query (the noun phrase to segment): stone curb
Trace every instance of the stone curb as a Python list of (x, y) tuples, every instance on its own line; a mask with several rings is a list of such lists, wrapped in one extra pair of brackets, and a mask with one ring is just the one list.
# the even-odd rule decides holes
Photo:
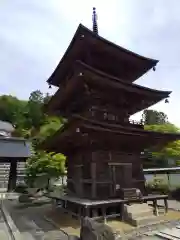
[(1, 207), (2, 213), (6, 223), (11, 236), (13, 239), (14, 240), (23, 240), (22, 237), (21, 233), (20, 232), (14, 223), (14, 222), (11, 217), (8, 211), (5, 207), (2, 201), (1, 203)]

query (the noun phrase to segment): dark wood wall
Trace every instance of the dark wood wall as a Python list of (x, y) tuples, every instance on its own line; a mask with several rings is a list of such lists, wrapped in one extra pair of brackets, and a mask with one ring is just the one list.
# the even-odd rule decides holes
[(139, 188), (144, 194), (144, 177), (142, 169), (140, 155), (136, 153), (132, 154), (127, 153), (123, 152), (101, 151), (92, 152), (84, 151), (80, 152), (68, 157), (68, 185), (69, 193), (76, 196), (95, 199), (105, 198), (109, 198), (118, 197), (118, 188), (134, 188), (132, 187)]

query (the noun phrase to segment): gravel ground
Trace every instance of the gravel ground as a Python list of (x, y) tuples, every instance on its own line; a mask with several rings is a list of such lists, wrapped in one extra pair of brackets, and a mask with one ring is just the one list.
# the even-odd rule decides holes
[(177, 221), (166, 221), (159, 224), (155, 224), (148, 226), (137, 229), (126, 233), (125, 232), (124, 239), (132, 240), (136, 240), (146, 238), (149, 236), (153, 236), (153, 240), (154, 238), (154, 234), (157, 232), (167, 228), (170, 229), (174, 227), (175, 227), (180, 224), (180, 220), (175, 220)]
[[(44, 219), (44, 216), (48, 209), (51, 209), (51, 205), (47, 204), (42, 206), (34, 207), (30, 207), (16, 208), (14, 201), (6, 201), (5, 203), (10, 212), (13, 219), (17, 227), (24, 237), (27, 240), (27, 234), (31, 235), (35, 240), (57, 240), (59, 239), (64, 240), (68, 239), (67, 235), (51, 224)], [(159, 224), (155, 224), (125, 232), (122, 239), (132, 240), (131, 239), (135, 240), (142, 239), (148, 239), (148, 234), (152, 235), (161, 230), (167, 228), (171, 228), (175, 227), (180, 224), (180, 220), (176, 220), (170, 221), (166, 220)], [(171, 209), (180, 210), (180, 203), (176, 201), (169, 200), (169, 206)], [(1, 228), (3, 228), (3, 225), (0, 220), (0, 235), (1, 233)], [(0, 236), (0, 239), (5, 240), (7, 239)], [(152, 236), (152, 239), (159, 239), (154, 236)], [(158, 203), (161, 204), (161, 202)]]

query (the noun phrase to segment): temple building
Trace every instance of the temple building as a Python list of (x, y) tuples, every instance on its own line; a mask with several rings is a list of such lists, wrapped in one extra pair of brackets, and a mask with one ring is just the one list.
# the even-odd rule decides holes
[[(8, 122), (2, 121), (0, 121), (0, 183), (1, 187), (5, 188), (6, 186), (6, 181), (7, 183), (7, 191), (11, 192), (15, 190), (17, 181), (18, 173), (18, 163), (20, 163), (25, 162), (28, 157), (30, 157), (31, 153), (30, 148), (30, 142), (22, 138), (14, 137), (13, 138), (14, 126)], [(8, 180), (7, 178), (8, 175)]]
[(168, 142), (180, 139), (180, 134), (174, 134), (153, 132), (144, 130), (143, 123), (139, 123), (129, 120), (130, 116), (159, 102), (168, 98), (171, 92), (152, 89), (133, 83), (139, 78), (145, 74), (150, 70), (155, 70), (158, 61), (142, 56), (116, 45), (109, 41), (98, 35), (98, 29), (95, 10), (93, 11), (93, 31), (80, 24), (75, 33), (70, 44), (60, 62), (48, 80), (48, 84), (58, 87), (57, 91), (45, 107), (47, 113), (51, 115), (63, 116), (69, 121), (58, 131), (53, 136), (48, 138), (42, 145), (45, 150), (64, 153), (67, 157), (67, 180), (68, 196), (77, 197), (75, 198), (96, 200), (121, 198), (123, 189), (140, 189), (143, 195), (146, 195), (145, 182), (141, 159), (141, 153), (144, 149), (149, 147), (160, 148), (166, 145)]

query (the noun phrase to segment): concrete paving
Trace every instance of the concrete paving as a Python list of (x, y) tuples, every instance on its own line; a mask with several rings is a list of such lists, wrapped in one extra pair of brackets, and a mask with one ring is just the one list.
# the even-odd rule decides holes
[(22, 235), (22, 239), (29, 240), (68, 240), (68, 236), (64, 233), (48, 222), (44, 219), (44, 215), (48, 208), (52, 206), (47, 204), (43, 206), (34, 207), (18, 208), (14, 201), (6, 201), (4, 204), (8, 210), (14, 223), (21, 234)]
[[(179, 210), (180, 210), (180, 202), (175, 200), (168, 200), (168, 206), (170, 209)], [(158, 200), (158, 204), (162, 206), (164, 206), (164, 202), (162, 200)]]
[(11, 240), (11, 236), (8, 230), (8, 228), (5, 222), (1, 211), (0, 212), (0, 240)]

